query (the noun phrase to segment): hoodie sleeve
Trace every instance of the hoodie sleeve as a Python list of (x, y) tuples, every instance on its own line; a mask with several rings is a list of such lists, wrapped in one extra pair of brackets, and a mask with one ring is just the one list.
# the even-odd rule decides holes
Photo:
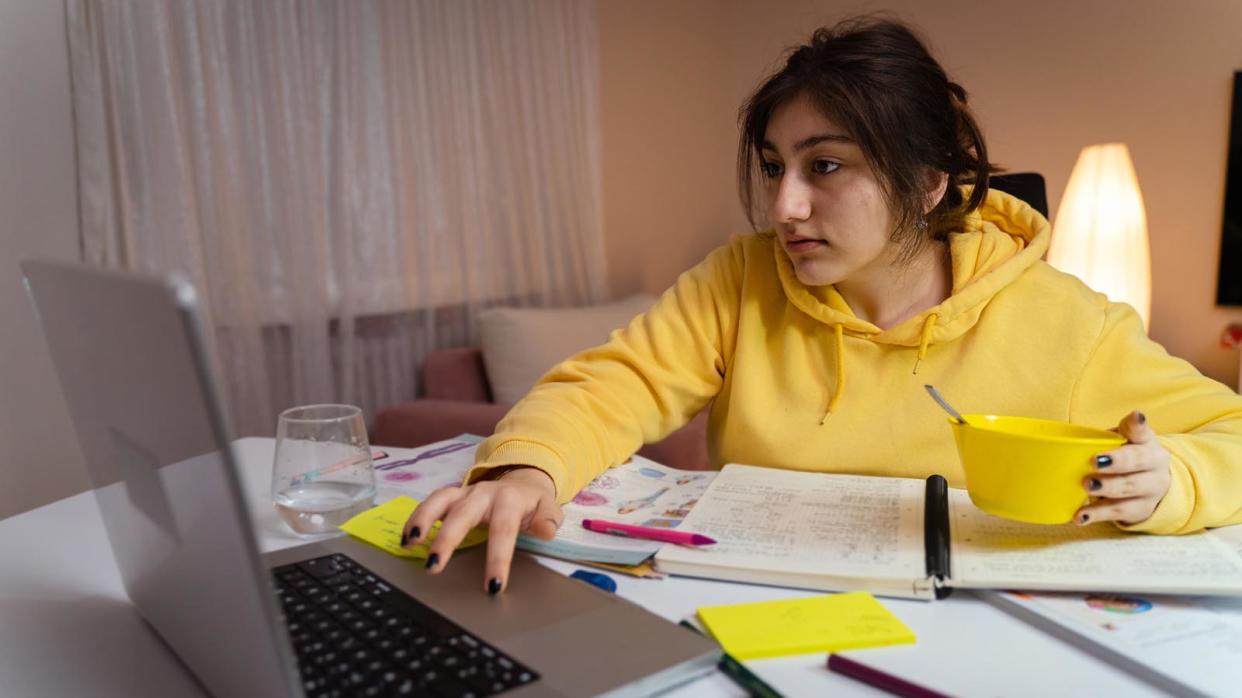
[(596, 476), (632, 455), (643, 443), (657, 441), (687, 423), (720, 391), (736, 328), (743, 264), (740, 237), (712, 253), (706, 260), (682, 275), (646, 313), (633, 319), (626, 328), (613, 332), (606, 344), (581, 352), (551, 369), (499, 423), (493, 435), (480, 445), (476, 464), (467, 475), (466, 482), (474, 482), (494, 467), (519, 464), (537, 467), (554, 479), (558, 502), (566, 502)]
[(1148, 519), (1121, 529), (1162, 534), (1184, 534), (1206, 528), (1242, 522), (1242, 397), (1224, 385), (1202, 375), (1188, 362), (1169, 355), (1159, 344), (1146, 337), (1139, 315), (1128, 304), (1108, 303), (1099, 340), (1071, 396), (1070, 420), (1077, 423), (1115, 426), (1131, 410), (1143, 411), (1162, 445), (1171, 453), (1171, 488)]

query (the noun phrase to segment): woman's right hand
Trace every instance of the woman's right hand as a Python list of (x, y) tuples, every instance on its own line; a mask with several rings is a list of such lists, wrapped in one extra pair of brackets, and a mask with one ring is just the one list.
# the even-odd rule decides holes
[(504, 472), (498, 479), (478, 481), (468, 486), (439, 488), (417, 507), (406, 523), (402, 534), (402, 546), (422, 542), (436, 520), (444, 522), (430, 547), (426, 567), (435, 575), (444, 569), (458, 544), (474, 526), (487, 522), (489, 535), (484, 588), (492, 595), (505, 588), (518, 534), (524, 532), (546, 540), (552, 539), (563, 521), (563, 511), (556, 501), (554, 484), (550, 476), (534, 467), (519, 467)]

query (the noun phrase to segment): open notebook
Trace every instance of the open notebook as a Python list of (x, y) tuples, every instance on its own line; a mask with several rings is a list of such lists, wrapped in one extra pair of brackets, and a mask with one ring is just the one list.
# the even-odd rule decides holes
[(732, 464), (725, 466), (680, 527), (716, 538), (718, 544), (703, 548), (664, 546), (656, 556), (657, 569), (672, 574), (832, 591), (863, 590), (887, 596), (926, 598), (945, 595), (952, 588), (1010, 589), (1242, 595), (1242, 551), (1225, 538), (1210, 531), (1177, 537), (1130, 534), (1104, 524), (1086, 527), (1025, 524), (993, 516), (974, 507), (965, 491), (947, 488), (943, 478), (916, 479), (810, 473)]

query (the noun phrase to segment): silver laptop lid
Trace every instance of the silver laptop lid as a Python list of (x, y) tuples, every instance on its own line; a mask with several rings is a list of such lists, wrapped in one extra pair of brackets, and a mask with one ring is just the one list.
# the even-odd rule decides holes
[(223, 696), (302, 694), (296, 668), (277, 620), (266, 571), (261, 567), (230, 449), (231, 438), (202, 347), (193, 287), (189, 283), (54, 262), (22, 262), (25, 284), (34, 302), (86, 462), (113, 552), (128, 595), (142, 614), (212, 693)]

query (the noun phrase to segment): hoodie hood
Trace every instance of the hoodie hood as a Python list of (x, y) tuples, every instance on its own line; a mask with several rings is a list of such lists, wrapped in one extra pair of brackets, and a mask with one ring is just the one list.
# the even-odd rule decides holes
[[(1051, 229), (1047, 219), (1024, 202), (1000, 190), (990, 189), (981, 207), (965, 216), (963, 232), (949, 235), (952, 278), (952, 294), (943, 302), (886, 330), (856, 316), (834, 286), (810, 287), (798, 280), (792, 264), (778, 242), (773, 247), (779, 278), (786, 297), (797, 308), (828, 326), (836, 337), (837, 385), (825, 416), (835, 411), (843, 393), (845, 378), (844, 335), (858, 337), (880, 344), (919, 348), (912, 370), (917, 373), (918, 365), (931, 346), (956, 339), (972, 328), (991, 299), (1042, 258), (1050, 242)], [(969, 197), (970, 187), (964, 187), (964, 196)]]

